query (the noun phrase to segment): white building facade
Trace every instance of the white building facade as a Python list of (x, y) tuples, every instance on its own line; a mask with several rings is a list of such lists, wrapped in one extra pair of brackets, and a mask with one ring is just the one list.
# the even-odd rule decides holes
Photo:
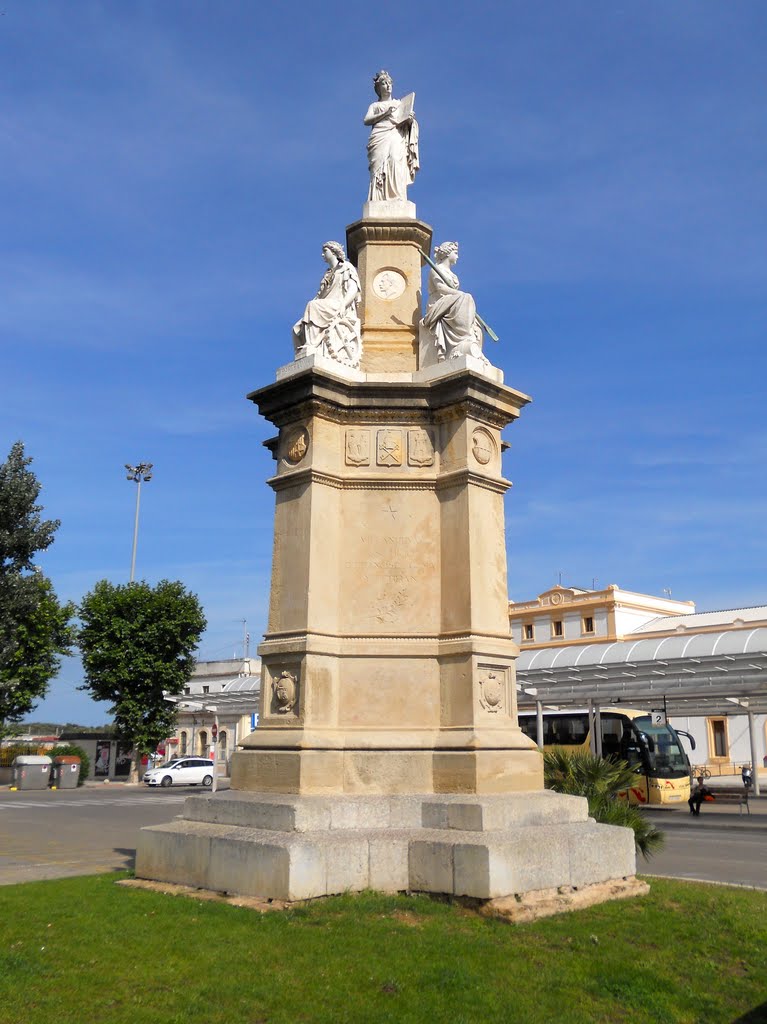
[(216, 757), (220, 774), (227, 775), (231, 756), (239, 743), (256, 728), (258, 722), (261, 664), (259, 658), (246, 658), (198, 662), (188, 685), (178, 701), (177, 727), (168, 744), (167, 756), (197, 755)]
[(692, 603), (632, 593), (614, 585), (601, 592), (555, 587), (529, 602), (510, 604), (510, 626), (521, 652), (516, 664), (520, 707), (583, 704), (591, 700), (603, 707), (618, 703), (624, 706), (666, 711), (671, 725), (694, 736), (695, 750), (682, 738), (693, 766), (706, 766), (713, 776), (738, 774), (743, 765), (752, 764), (767, 775), (767, 606), (696, 613)]

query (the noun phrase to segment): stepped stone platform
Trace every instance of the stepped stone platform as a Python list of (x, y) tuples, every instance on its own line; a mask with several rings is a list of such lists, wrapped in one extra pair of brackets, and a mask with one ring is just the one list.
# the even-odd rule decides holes
[(587, 800), (544, 791), (517, 795), (333, 796), (264, 795), (230, 791), (219, 795), (188, 797), (181, 817), (170, 823), (143, 829), (137, 852), (136, 876), (247, 896), (293, 901), (370, 888), (385, 892), (420, 891), (489, 900), (547, 890), (570, 892), (611, 881), (630, 889), (635, 871), (634, 839), (631, 830), (598, 824), (588, 817)]

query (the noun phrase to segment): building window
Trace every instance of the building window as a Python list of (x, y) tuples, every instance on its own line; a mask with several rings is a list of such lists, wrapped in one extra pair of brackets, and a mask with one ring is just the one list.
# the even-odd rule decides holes
[(226, 760), (227, 754), (227, 734), (226, 730), (220, 730), (218, 737), (219, 759)]
[(526, 641), (530, 641), (534, 640), (534, 627), (532, 623), (526, 623), (523, 627), (523, 639)]
[(552, 623), (552, 636), (555, 638), (563, 638), (563, 624), (562, 620), (554, 620)]
[(712, 752), (711, 756), (720, 759), (727, 759), (729, 755), (728, 747), (726, 721), (724, 718), (709, 719), (711, 731), (711, 741), (710, 748)]
[(587, 634), (594, 633), (594, 620), (592, 616), (584, 616), (582, 624), (583, 628), (583, 633)]
[(183, 730), (180, 734), (180, 755), (186, 755), (187, 751), (187, 732)]
[(201, 730), (198, 735), (199, 749), (197, 753), (202, 756), (208, 756), (208, 735), (206, 730)]
[(203, 684), (202, 689), (203, 694), (209, 694), (210, 690), (210, 689), (209, 685), (204, 685)]
[(191, 693), (191, 689), (189, 686), (185, 686), (187, 687), (184, 687), (184, 693), (185, 695), (189, 695)]

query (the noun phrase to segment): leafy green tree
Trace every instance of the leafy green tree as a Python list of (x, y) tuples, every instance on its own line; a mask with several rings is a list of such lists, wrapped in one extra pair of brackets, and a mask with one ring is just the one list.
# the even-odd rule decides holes
[(132, 745), (134, 758), (133, 779), (137, 775), (142, 754), (150, 752), (174, 730), (176, 713), (174, 705), (164, 699), (166, 695), (180, 695), (190, 678), (195, 664), (193, 653), (207, 624), (198, 599), (179, 582), (163, 580), (153, 588), (146, 581), (117, 585), (102, 579), (82, 600), (79, 611), (81, 623), (78, 636), (86, 680), (82, 689), (88, 690), (95, 700), (110, 701), (118, 736)]
[(599, 757), (586, 751), (555, 747), (544, 752), (544, 782), (546, 788), (565, 794), (585, 796), (588, 800), (589, 813), (598, 822), (630, 828), (634, 831), (636, 847), (646, 860), (662, 847), (665, 839), (663, 832), (652, 825), (640, 809), (619, 798), (619, 794), (624, 793), (636, 782), (636, 775), (626, 762), (612, 756)]
[(36, 703), (45, 696), (50, 681), (60, 668), (62, 656), (71, 653), (75, 633), (70, 623), (74, 610), (72, 604), (60, 605), (49, 580), (41, 574), (33, 574), (29, 580), (31, 585), (28, 590), (35, 600), (21, 616), (13, 634), (13, 640), (0, 667), (0, 737), (12, 731), (12, 723), (16, 723), (33, 709)]
[(29, 468), (32, 460), (25, 456), (23, 443), (19, 441), (13, 445), (6, 461), (0, 464), (0, 665), (4, 665), (18, 642), (17, 627), (34, 610), (39, 600), (39, 588), (35, 586), (34, 558), (37, 553), (47, 549), (53, 540), (60, 521), (42, 519), (42, 506), (37, 503), (41, 486), (35, 475)]
[(25, 456), (23, 443), (17, 442), (12, 447), (8, 457), (0, 466), (0, 737), (6, 734), (46, 693), (50, 680), (60, 668), (61, 656), (70, 653), (73, 637), (69, 624), (74, 608), (70, 605), (60, 605), (50, 583), (35, 564), (35, 555), (51, 546), (59, 523), (55, 520), (43, 520), (42, 506), (37, 503), (41, 485), (29, 467), (32, 460)]

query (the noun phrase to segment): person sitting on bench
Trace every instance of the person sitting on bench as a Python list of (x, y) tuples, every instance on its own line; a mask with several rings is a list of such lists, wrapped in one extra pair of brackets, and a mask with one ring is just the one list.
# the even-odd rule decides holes
[(691, 794), (688, 803), (690, 809), (690, 813), (696, 816), (700, 814), (700, 806), (709, 792), (704, 785), (704, 779), (702, 775), (696, 777), (696, 785)]

